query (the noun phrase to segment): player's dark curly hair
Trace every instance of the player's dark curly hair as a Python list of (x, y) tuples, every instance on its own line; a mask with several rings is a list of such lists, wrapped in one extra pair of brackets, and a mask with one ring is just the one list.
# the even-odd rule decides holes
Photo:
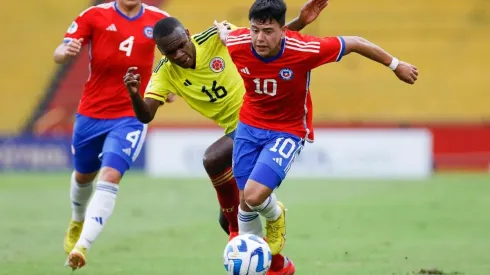
[(282, 28), (285, 24), (285, 20), (287, 8), (286, 3), (282, 0), (256, 0), (252, 6), (249, 11), (249, 20), (253, 21), (264, 22), (270, 22), (274, 20), (278, 22)]
[(184, 28), (182, 24), (179, 20), (174, 17), (167, 17), (165, 18), (160, 20), (154, 25), (153, 34), (153, 38), (160, 38), (165, 37), (171, 34), (175, 29), (180, 28)]

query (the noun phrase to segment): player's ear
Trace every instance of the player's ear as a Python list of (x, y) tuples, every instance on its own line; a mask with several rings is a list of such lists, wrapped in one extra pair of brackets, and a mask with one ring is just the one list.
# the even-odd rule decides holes
[(185, 29), (185, 31), (188, 37), (189, 36), (190, 38), (190, 33), (188, 29)]
[(284, 38), (286, 30), (287, 30), (287, 25), (285, 25), (281, 27), (282, 37), (283, 38)]

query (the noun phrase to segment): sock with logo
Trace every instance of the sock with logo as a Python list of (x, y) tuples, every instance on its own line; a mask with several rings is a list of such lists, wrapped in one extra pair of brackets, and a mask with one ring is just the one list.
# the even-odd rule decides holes
[(102, 231), (108, 220), (114, 211), (117, 194), (119, 188), (118, 184), (116, 184), (104, 181), (98, 181), (95, 192), (87, 207), (86, 213), (86, 217), (81, 235), (76, 245), (76, 246), (82, 246), (88, 249)]
[(229, 228), (230, 232), (238, 232), (238, 216), (239, 194), (237, 185), (234, 177), (232, 171), (231, 167), (229, 167), (219, 174), (215, 176), (211, 177), (212, 184), (216, 191), (218, 200), (222, 211), (229, 223)]
[(93, 186), (92, 182), (81, 184), (77, 182), (75, 177), (75, 173), (74, 171), (71, 178), (70, 193), (70, 197), (72, 209), (72, 219), (77, 222), (81, 222), (84, 221), (87, 204), (89, 200), (93, 190)]

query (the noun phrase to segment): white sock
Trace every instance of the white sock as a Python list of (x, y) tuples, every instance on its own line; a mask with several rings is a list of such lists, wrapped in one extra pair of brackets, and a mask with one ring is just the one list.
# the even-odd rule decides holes
[(273, 221), (277, 220), (282, 213), (282, 210), (277, 203), (277, 198), (276, 196), (273, 192), (263, 203), (257, 206), (249, 206), (252, 210), (258, 213), (264, 217), (265, 217), (267, 221)]
[(264, 237), (262, 223), (260, 218), (258, 214), (254, 212), (247, 212), (239, 208), (238, 221), (239, 230), (239, 234), (253, 234), (263, 238)]
[(70, 196), (71, 203), (72, 207), (72, 219), (75, 221), (80, 222), (84, 221), (86, 209), (86, 207), (92, 193), (93, 187), (92, 182), (84, 184), (80, 184), (76, 181), (75, 176), (75, 172), (73, 172), (71, 177)]
[(116, 184), (104, 181), (98, 181), (95, 192), (87, 208), (86, 214), (87, 218), (84, 224), (84, 226), (76, 246), (80, 245), (88, 249), (89, 249), (91, 245), (99, 235), (112, 214), (115, 207), (116, 199), (119, 186)]

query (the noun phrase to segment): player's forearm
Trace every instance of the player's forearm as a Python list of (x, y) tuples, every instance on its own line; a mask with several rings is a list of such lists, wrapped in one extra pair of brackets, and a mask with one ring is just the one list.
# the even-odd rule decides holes
[(148, 105), (140, 95), (139, 93), (134, 93), (136, 94), (131, 94), (132, 105), (136, 116), (139, 121), (146, 124), (149, 123), (153, 120), (154, 116), (151, 111)]
[(64, 44), (60, 44), (56, 49), (54, 53), (54, 61), (58, 64), (63, 64), (67, 62), (71, 57), (66, 55), (66, 45)]
[(307, 26), (306, 25), (300, 18), (301, 17), (297, 17), (292, 20), (292, 21), (287, 24), (287, 28), (290, 30), (295, 31), (300, 31)]
[(351, 52), (355, 52), (365, 57), (382, 64), (386, 66), (390, 65), (393, 59), (392, 55), (391, 55), (386, 51), (373, 43), (365, 39), (360, 37), (351, 36), (343, 37), (345, 42), (345, 51), (344, 55), (348, 54)]

